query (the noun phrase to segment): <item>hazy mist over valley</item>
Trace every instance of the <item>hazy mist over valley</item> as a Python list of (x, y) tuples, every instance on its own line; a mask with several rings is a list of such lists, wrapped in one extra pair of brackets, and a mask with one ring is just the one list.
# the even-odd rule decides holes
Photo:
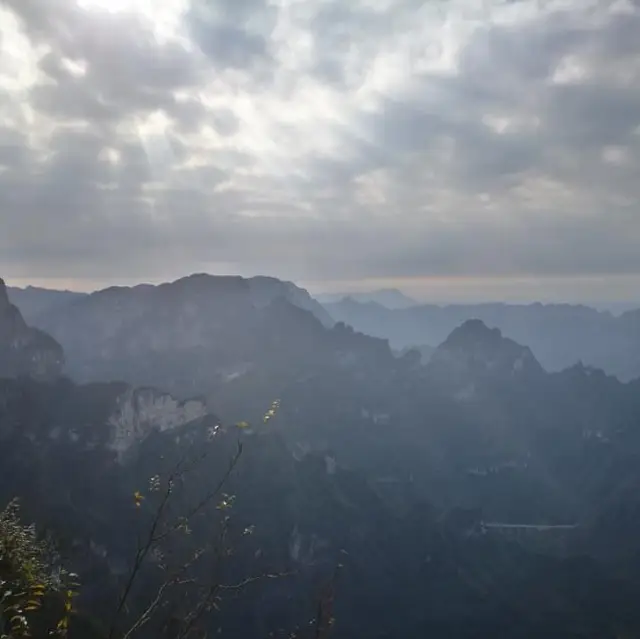
[(640, 0), (1, 0), (0, 5), (0, 639), (640, 639)]

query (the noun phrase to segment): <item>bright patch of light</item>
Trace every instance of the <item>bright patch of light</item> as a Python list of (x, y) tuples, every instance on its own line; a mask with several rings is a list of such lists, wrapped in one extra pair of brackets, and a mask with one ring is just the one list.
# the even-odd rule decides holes
[(120, 164), (121, 160), (121, 155), (119, 151), (113, 148), (106, 147), (100, 152), (98, 157), (112, 166), (116, 166)]
[(76, 0), (81, 9), (105, 11), (109, 13), (132, 12), (146, 11), (151, 3), (146, 0)]
[(88, 12), (115, 15), (129, 15), (148, 24), (158, 39), (172, 39), (177, 37), (181, 34), (184, 16), (189, 7), (189, 0), (76, 0), (78, 7)]
[(18, 19), (13, 13), (0, 7), (0, 89), (10, 92), (25, 90), (35, 84), (38, 78), (38, 59), (46, 50), (34, 48), (26, 36)]
[(68, 58), (62, 58), (61, 61), (62, 66), (74, 77), (85, 77), (87, 70), (87, 65), (85, 61), (78, 61), (72, 60)]

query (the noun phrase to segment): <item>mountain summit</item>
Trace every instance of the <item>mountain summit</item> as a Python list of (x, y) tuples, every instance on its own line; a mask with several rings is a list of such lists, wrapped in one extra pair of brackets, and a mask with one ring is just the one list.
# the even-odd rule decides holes
[(18, 308), (10, 303), (5, 282), (0, 277), (0, 377), (13, 377), (28, 376), (40, 379), (50, 379), (58, 376), (62, 368), (64, 358), (62, 348), (54, 339), (44, 332), (29, 327), (24, 320)]
[(435, 351), (430, 360), (430, 367), (438, 370), (450, 378), (483, 377), (505, 378), (517, 376), (538, 374), (544, 371), (529, 348), (503, 336), (499, 328), (490, 328), (479, 319), (471, 319), (456, 328)]
[[(38, 327), (50, 334), (63, 345), (66, 357), (66, 373), (79, 382), (119, 380), (132, 384), (161, 388), (183, 399), (195, 395), (209, 395), (221, 386), (248, 377), (269, 381), (278, 377), (272, 373), (277, 361), (283, 376), (295, 377), (294, 367), (314, 356), (327, 357), (322, 339), (334, 334), (327, 329), (333, 323), (322, 307), (304, 290), (291, 283), (268, 277), (248, 278), (194, 274), (175, 281), (157, 285), (143, 284), (133, 287), (111, 287), (58, 306), (38, 318)], [(261, 377), (260, 371), (272, 372)]]

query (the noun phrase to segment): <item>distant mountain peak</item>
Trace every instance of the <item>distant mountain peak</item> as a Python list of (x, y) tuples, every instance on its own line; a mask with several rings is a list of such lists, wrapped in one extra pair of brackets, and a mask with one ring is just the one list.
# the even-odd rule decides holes
[(305, 361), (302, 352), (323, 361), (331, 356), (330, 348), (321, 347), (332, 343), (332, 336), (326, 329), (334, 323), (321, 306), (304, 290), (292, 283), (268, 277), (246, 278), (238, 276), (218, 276), (199, 273), (158, 285), (145, 284), (132, 287), (114, 287), (93, 293), (71, 304), (61, 306), (42, 316), (39, 326), (53, 335), (64, 346), (67, 363), (66, 373), (78, 381), (91, 382), (107, 379), (120, 379), (134, 385), (142, 384), (160, 388), (182, 398), (194, 393), (211, 394), (236, 376), (274, 366), (273, 361)]
[(286, 299), (292, 304), (311, 312), (326, 326), (331, 326), (334, 322), (325, 309), (304, 289), (299, 287), (292, 282), (280, 280), (274, 277), (258, 276), (247, 278), (237, 275), (215, 275), (204, 273), (196, 273), (155, 286), (147, 284), (134, 287), (113, 287), (94, 293), (91, 297), (104, 297), (111, 294), (115, 295), (145, 292), (159, 299), (165, 296), (175, 296), (181, 300), (187, 299), (191, 302), (217, 296), (246, 296), (253, 306), (260, 308), (267, 306), (277, 298)]
[(464, 322), (453, 330), (443, 343), (442, 346), (446, 348), (464, 348), (468, 346), (473, 346), (482, 343), (488, 346), (489, 344), (499, 346), (504, 338), (500, 329), (488, 327), (481, 319), (469, 319)]
[(536, 374), (544, 371), (530, 349), (504, 336), (498, 328), (491, 328), (479, 319), (470, 319), (454, 329), (444, 342), (437, 348), (430, 360), (430, 366), (440, 371), (445, 370), (447, 375), (453, 378), (470, 376), (515, 377), (525, 374)]
[(382, 289), (366, 292), (360, 292), (344, 293), (320, 295), (316, 297), (321, 303), (332, 304), (344, 302), (355, 304), (375, 304), (390, 310), (404, 309), (420, 305), (417, 301), (407, 295), (397, 288), (384, 288)]

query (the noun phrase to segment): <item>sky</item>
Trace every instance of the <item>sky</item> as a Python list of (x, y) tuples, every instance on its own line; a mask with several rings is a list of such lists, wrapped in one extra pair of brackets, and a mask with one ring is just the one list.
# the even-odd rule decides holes
[(276, 276), (302, 283), (314, 291), (350, 291), (396, 286), (423, 300), (640, 300), (640, 0), (133, 0), (0, 0), (0, 274), (7, 282), (89, 290), (107, 285), (173, 279), (194, 272)]

